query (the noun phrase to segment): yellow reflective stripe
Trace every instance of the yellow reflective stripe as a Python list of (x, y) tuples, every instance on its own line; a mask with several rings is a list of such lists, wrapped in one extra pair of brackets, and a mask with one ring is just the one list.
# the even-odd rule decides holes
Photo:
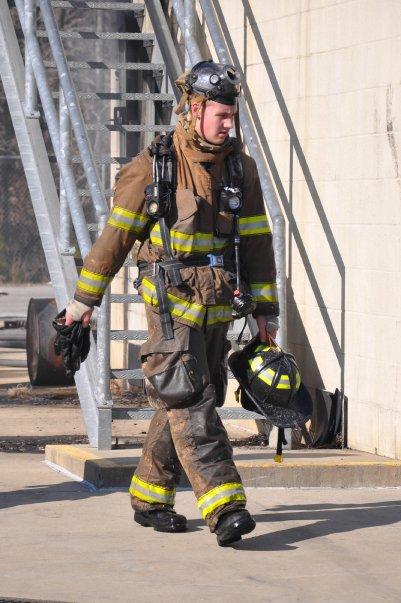
[[(182, 318), (200, 326), (202, 326), (204, 319), (206, 310), (204, 306), (177, 297), (171, 293), (167, 293), (169, 308), (171, 315), (177, 318)], [(142, 281), (142, 296), (145, 302), (156, 307), (158, 306), (158, 304), (155, 285), (145, 277)]]
[(259, 372), (257, 376), (268, 385), (272, 385), (272, 383), (276, 373), (275, 371), (269, 368), (270, 369), (263, 370)]
[(281, 375), (280, 380), (276, 385), (276, 389), (291, 389), (290, 381), (289, 379), (289, 375), (283, 375), (285, 374)]
[(253, 298), (255, 302), (278, 302), (277, 287), (275, 282), (270, 283), (266, 282), (264, 283), (251, 283), (251, 289)]
[(274, 348), (271, 348), (273, 347), (263, 344), (261, 344), (255, 348), (255, 352), (261, 352), (259, 351), (267, 352)]
[(262, 234), (266, 234), (271, 233), (271, 231), (266, 214), (261, 214), (253, 216), (245, 217), (240, 217), (239, 222), (239, 231), (241, 236), (257, 235)]
[[(257, 375), (257, 377), (270, 386), (272, 383), (275, 376), (275, 371), (269, 368), (265, 370), (260, 371)], [(275, 386), (276, 389), (291, 389), (291, 387), (288, 375), (281, 375), (279, 382)], [(252, 370), (256, 372), (260, 365), (258, 365), (252, 361), (251, 366)], [(297, 390), (299, 386), (297, 384), (297, 379), (295, 386)]]
[[(171, 245), (173, 250), (188, 252), (209, 252), (214, 250), (214, 238), (212, 234), (204, 233), (187, 234), (171, 229), (170, 231)], [(162, 246), (162, 241), (160, 231), (160, 227), (157, 222), (152, 229), (150, 235), (150, 239), (152, 243), (158, 246)], [(222, 248), (219, 242), (217, 248)]]
[(227, 238), (218, 237), (214, 237), (213, 242), (213, 250), (220, 250), (227, 246), (228, 245), (229, 239)]
[(215, 306), (207, 307), (207, 325), (211, 325), (216, 323), (225, 322), (229, 322), (233, 320), (232, 313), (232, 305), (217, 305)]
[(134, 475), (132, 479), (129, 491), (131, 495), (136, 497), (141, 500), (152, 503), (157, 503), (170, 505), (174, 505), (175, 493), (175, 489), (171, 490), (154, 484), (143, 481), (138, 476)]
[(241, 483), (231, 482), (216, 487), (211, 490), (198, 499), (198, 507), (201, 512), (204, 519), (215, 509), (220, 506), (236, 500), (246, 502), (246, 498), (244, 489)]
[(250, 366), (252, 370), (256, 372), (260, 367), (263, 363), (263, 358), (260, 356), (254, 356), (256, 357), (252, 358), (248, 361)]
[[(270, 368), (264, 369), (258, 372), (264, 361), (262, 356), (256, 356), (253, 358), (248, 360), (248, 364), (253, 372), (257, 373), (257, 377), (267, 384), (271, 386), (276, 373), (277, 372)], [(275, 386), (276, 389), (291, 389), (290, 379), (288, 374), (282, 374), (279, 381)], [(300, 386), (301, 380), (300, 374), (296, 370), (295, 381), (295, 389), (298, 390)], [(255, 350), (255, 352), (264, 351), (268, 351), (271, 347), (260, 345)]]
[(111, 214), (109, 218), (107, 223), (111, 226), (127, 231), (136, 233), (140, 233), (146, 225), (149, 219), (145, 216), (137, 212), (133, 212), (117, 206), (114, 206)]
[(96, 295), (103, 294), (112, 277), (98, 274), (83, 268), (81, 271), (77, 284), (77, 287), (83, 291)]

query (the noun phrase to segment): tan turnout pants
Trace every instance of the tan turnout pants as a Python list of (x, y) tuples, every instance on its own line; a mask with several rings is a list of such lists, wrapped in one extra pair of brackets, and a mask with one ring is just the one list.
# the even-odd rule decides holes
[(233, 461), (231, 444), (216, 409), (223, 404), (227, 385), (227, 357), (229, 346), (226, 338), (228, 325), (222, 325), (200, 331), (186, 325), (174, 322), (174, 340), (164, 340), (158, 314), (146, 306), (149, 338), (141, 348), (141, 358), (150, 404), (157, 409), (149, 428), (138, 467), (132, 479), (130, 490), (132, 507), (137, 510), (145, 510), (171, 508), (174, 504), (175, 490), (180, 480), (181, 466), (187, 475), (198, 501), (199, 510), (213, 532), (220, 516), (228, 511), (245, 507), (246, 499), (239, 475)]

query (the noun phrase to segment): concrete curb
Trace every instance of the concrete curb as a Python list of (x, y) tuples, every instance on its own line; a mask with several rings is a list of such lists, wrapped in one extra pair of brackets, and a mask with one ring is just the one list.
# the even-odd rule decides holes
[[(264, 452), (240, 449), (234, 451), (237, 467), (245, 486), (306, 488), (317, 487), (348, 488), (353, 487), (401, 487), (401, 462), (353, 451), (292, 451), (287, 453), (283, 463), (277, 464), (272, 459), (274, 453), (270, 449)], [(45, 458), (50, 464), (74, 475), (97, 488), (123, 488), (128, 487), (140, 457), (141, 450), (96, 451), (84, 445), (47, 445), (45, 451)], [(188, 486), (187, 478), (183, 478), (181, 485)], [(263, 461), (254, 457), (259, 455), (266, 457)], [(244, 455), (250, 459), (243, 460)]]

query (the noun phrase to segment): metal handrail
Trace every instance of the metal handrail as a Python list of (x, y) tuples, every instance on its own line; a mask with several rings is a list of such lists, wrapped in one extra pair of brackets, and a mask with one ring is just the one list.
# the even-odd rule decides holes
[(96, 212), (98, 218), (108, 214), (108, 207), (99, 177), (81, 112), (78, 98), (70, 72), (51, 4), (50, 0), (40, 0), (41, 15), (48, 35), (48, 39), (57, 68), (60, 84), (63, 91), (76, 141), (82, 160), (83, 166), (93, 202)]
[(59, 118), (55, 106), (50, 88), (47, 81), (45, 69), (38, 41), (33, 31), (25, 31), (24, 0), (14, 0), (16, 5), (21, 25), (24, 32), (27, 50), (29, 54), (30, 60), (35, 77), (53, 148), (56, 156), (64, 186), (66, 191), (72, 219), (79, 246), (83, 256), (87, 255), (92, 245), (84, 214), (80, 197), (77, 189), (73, 172), (69, 163), (60, 152)]
[[(287, 306), (286, 283), (286, 228), (284, 216), (260, 145), (244, 96), (240, 96), (238, 101), (241, 127), (245, 143), (251, 156), (255, 161), (257, 168), (264, 198), (273, 226), (273, 242), (277, 273), (277, 285), (280, 310), (280, 327), (277, 338), (278, 344), (286, 348), (287, 342)], [(232, 59), (229, 54), (214, 9), (210, 0), (199, 0), (219, 61), (226, 63), (232, 63)], [(182, 0), (173, 0), (172, 4), (180, 28), (184, 37), (188, 44), (187, 49), (192, 65), (202, 59), (198, 44), (193, 36), (189, 35), (185, 28), (184, 11)]]

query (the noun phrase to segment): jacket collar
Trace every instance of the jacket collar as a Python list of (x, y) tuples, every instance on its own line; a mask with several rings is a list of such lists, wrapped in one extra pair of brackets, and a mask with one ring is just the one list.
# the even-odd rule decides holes
[(184, 153), (188, 160), (198, 163), (218, 163), (224, 160), (226, 156), (234, 150), (235, 144), (235, 139), (229, 138), (226, 142), (221, 145), (210, 145), (205, 141), (204, 141), (197, 135), (190, 138), (188, 137), (182, 122), (185, 117), (182, 117), (178, 122), (175, 131), (173, 139), (174, 146), (178, 152)]

